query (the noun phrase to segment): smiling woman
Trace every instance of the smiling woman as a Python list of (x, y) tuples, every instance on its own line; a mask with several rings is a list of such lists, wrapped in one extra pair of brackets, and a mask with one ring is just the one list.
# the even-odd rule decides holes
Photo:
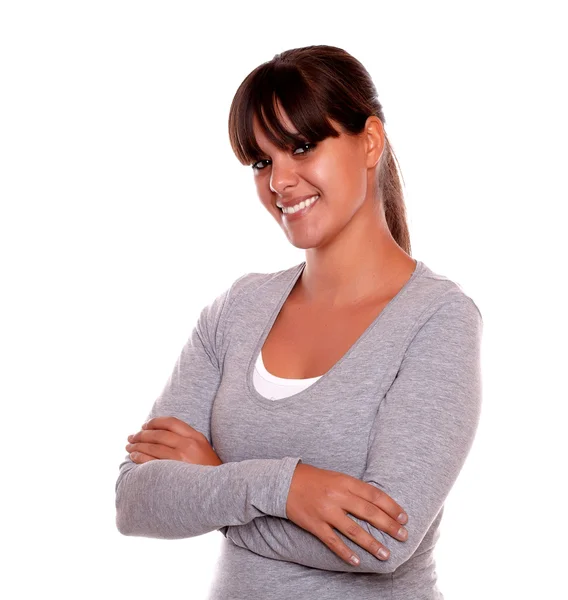
[[(384, 129), (385, 120), (382, 107), (369, 74), (360, 62), (340, 48), (321, 45), (285, 51), (258, 67), (247, 76), (235, 94), (230, 110), (228, 123), (231, 146), (239, 161), (252, 167), (259, 196), (266, 207), (282, 226), (291, 243), (304, 249), (337, 233), (337, 226), (326, 236), (321, 224), (318, 239), (305, 240), (305, 234), (287, 225), (292, 221), (299, 225), (299, 219), (284, 218), (277, 204), (295, 208), (289, 215), (301, 210), (301, 216), (309, 215), (304, 206), (296, 206), (299, 200), (313, 196), (319, 190), (326, 190), (321, 196), (327, 209), (342, 210), (342, 221), (349, 220), (367, 197), (376, 210), (383, 210), (387, 228), (397, 245), (410, 255), (411, 248), (402, 189), (394, 152)], [(369, 156), (369, 160), (379, 160), (379, 164), (368, 171), (361, 168), (365, 145), (365, 131), (370, 126), (377, 139), (377, 154)], [(317, 218), (315, 211), (310, 211), (311, 223), (301, 221), (302, 228), (315, 226), (314, 219), (325, 218), (320, 209)]]
[(116, 486), (117, 528), (125, 535), (170, 538), (192, 537), (217, 530), (225, 536), (209, 600), (237, 598), (415, 599), (440, 600), (434, 556), (444, 504), (464, 464), (476, 432), (481, 406), (480, 348), (483, 320), (475, 302), (454, 282), (412, 257), (402, 190), (376, 90), (365, 68), (344, 50), (330, 46), (311, 46), (283, 52), (250, 73), (236, 92), (229, 114), (229, 135), (234, 152), (243, 165), (251, 166), (258, 198), (294, 246), (305, 249), (305, 262), (271, 273), (246, 272), (202, 310), (164, 388), (147, 415), (149, 426), (134, 435), (128, 447), (145, 455), (123, 460)]

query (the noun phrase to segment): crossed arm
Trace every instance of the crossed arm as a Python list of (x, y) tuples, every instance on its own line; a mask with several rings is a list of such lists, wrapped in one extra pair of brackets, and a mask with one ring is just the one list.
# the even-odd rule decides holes
[[(483, 319), (474, 303), (466, 296), (441, 305), (418, 331), (409, 345), (392, 385), (380, 402), (371, 432), (366, 467), (362, 480), (383, 490), (403, 507), (409, 516), (407, 541), (402, 542), (390, 537), (368, 522), (349, 516), (391, 550), (389, 560), (380, 561), (339, 532), (339, 538), (362, 558), (359, 566), (348, 565), (316, 537), (288, 520), (285, 508), (291, 480), (300, 457), (287, 456), (280, 459), (257, 459), (228, 463), (215, 467), (162, 459), (136, 465), (128, 455), (121, 464), (116, 486), (117, 529), (125, 535), (170, 538), (192, 537), (218, 529), (235, 544), (263, 556), (325, 570), (370, 573), (392, 572), (412, 556), (439, 512), (465, 461), (473, 441), (481, 409), (481, 383), (480, 352)], [(147, 417), (176, 416), (204, 434), (210, 443), (210, 418), (212, 403), (221, 380), (217, 350), (224, 317), (237, 283), (245, 279), (246, 274), (202, 311), (165, 387)]]

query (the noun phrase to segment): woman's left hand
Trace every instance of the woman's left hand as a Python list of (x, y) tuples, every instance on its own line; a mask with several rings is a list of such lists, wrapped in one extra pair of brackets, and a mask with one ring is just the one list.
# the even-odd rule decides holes
[(216, 466), (223, 464), (218, 456), (204, 435), (176, 417), (155, 417), (144, 424), (139, 432), (128, 437), (129, 443), (125, 448), (130, 454), (132, 462), (143, 463), (157, 459), (166, 459), (177, 460), (193, 464)]

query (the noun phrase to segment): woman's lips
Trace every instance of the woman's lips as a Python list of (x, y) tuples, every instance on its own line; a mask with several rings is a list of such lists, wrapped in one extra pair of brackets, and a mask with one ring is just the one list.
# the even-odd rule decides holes
[(319, 201), (321, 197), (318, 197), (315, 202), (312, 203), (308, 206), (293, 213), (285, 213), (280, 209), (279, 209), (282, 215), (286, 220), (290, 221), (294, 221), (303, 217), (308, 214), (311, 210)]

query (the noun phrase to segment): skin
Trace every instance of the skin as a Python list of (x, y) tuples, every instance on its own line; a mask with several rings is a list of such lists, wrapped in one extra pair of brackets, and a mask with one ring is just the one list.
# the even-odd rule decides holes
[[(369, 299), (388, 296), (393, 290), (397, 291), (411, 275), (417, 263), (394, 240), (387, 225), (376, 182), (379, 162), (385, 143), (384, 130), (379, 117), (370, 115), (361, 134), (354, 136), (343, 133), (337, 138), (330, 137), (316, 144), (315, 148), (300, 147), (293, 150), (281, 150), (270, 142), (255, 117), (252, 127), (258, 144), (264, 153), (262, 161), (254, 164), (261, 169), (253, 169), (256, 189), (261, 202), (278, 223), (291, 243), (298, 248), (305, 249), (306, 266), (296, 286), (296, 298), (308, 305), (315, 305), (320, 308), (339, 309)], [(296, 220), (288, 219), (275, 204), (277, 200), (289, 201), (297, 197), (317, 194), (321, 196), (305, 217)], [(289, 132), (298, 133), (278, 102), (277, 110), (282, 123)], [(341, 131), (340, 125), (332, 120), (335, 129)]]
[(166, 459), (177, 460), (193, 464), (216, 466), (223, 464), (218, 456), (204, 435), (183, 421), (174, 417), (169, 416), (165, 417), (156, 417), (143, 424), (140, 431), (128, 436), (129, 443), (125, 448), (130, 454), (130, 459), (139, 464), (158, 459)]

